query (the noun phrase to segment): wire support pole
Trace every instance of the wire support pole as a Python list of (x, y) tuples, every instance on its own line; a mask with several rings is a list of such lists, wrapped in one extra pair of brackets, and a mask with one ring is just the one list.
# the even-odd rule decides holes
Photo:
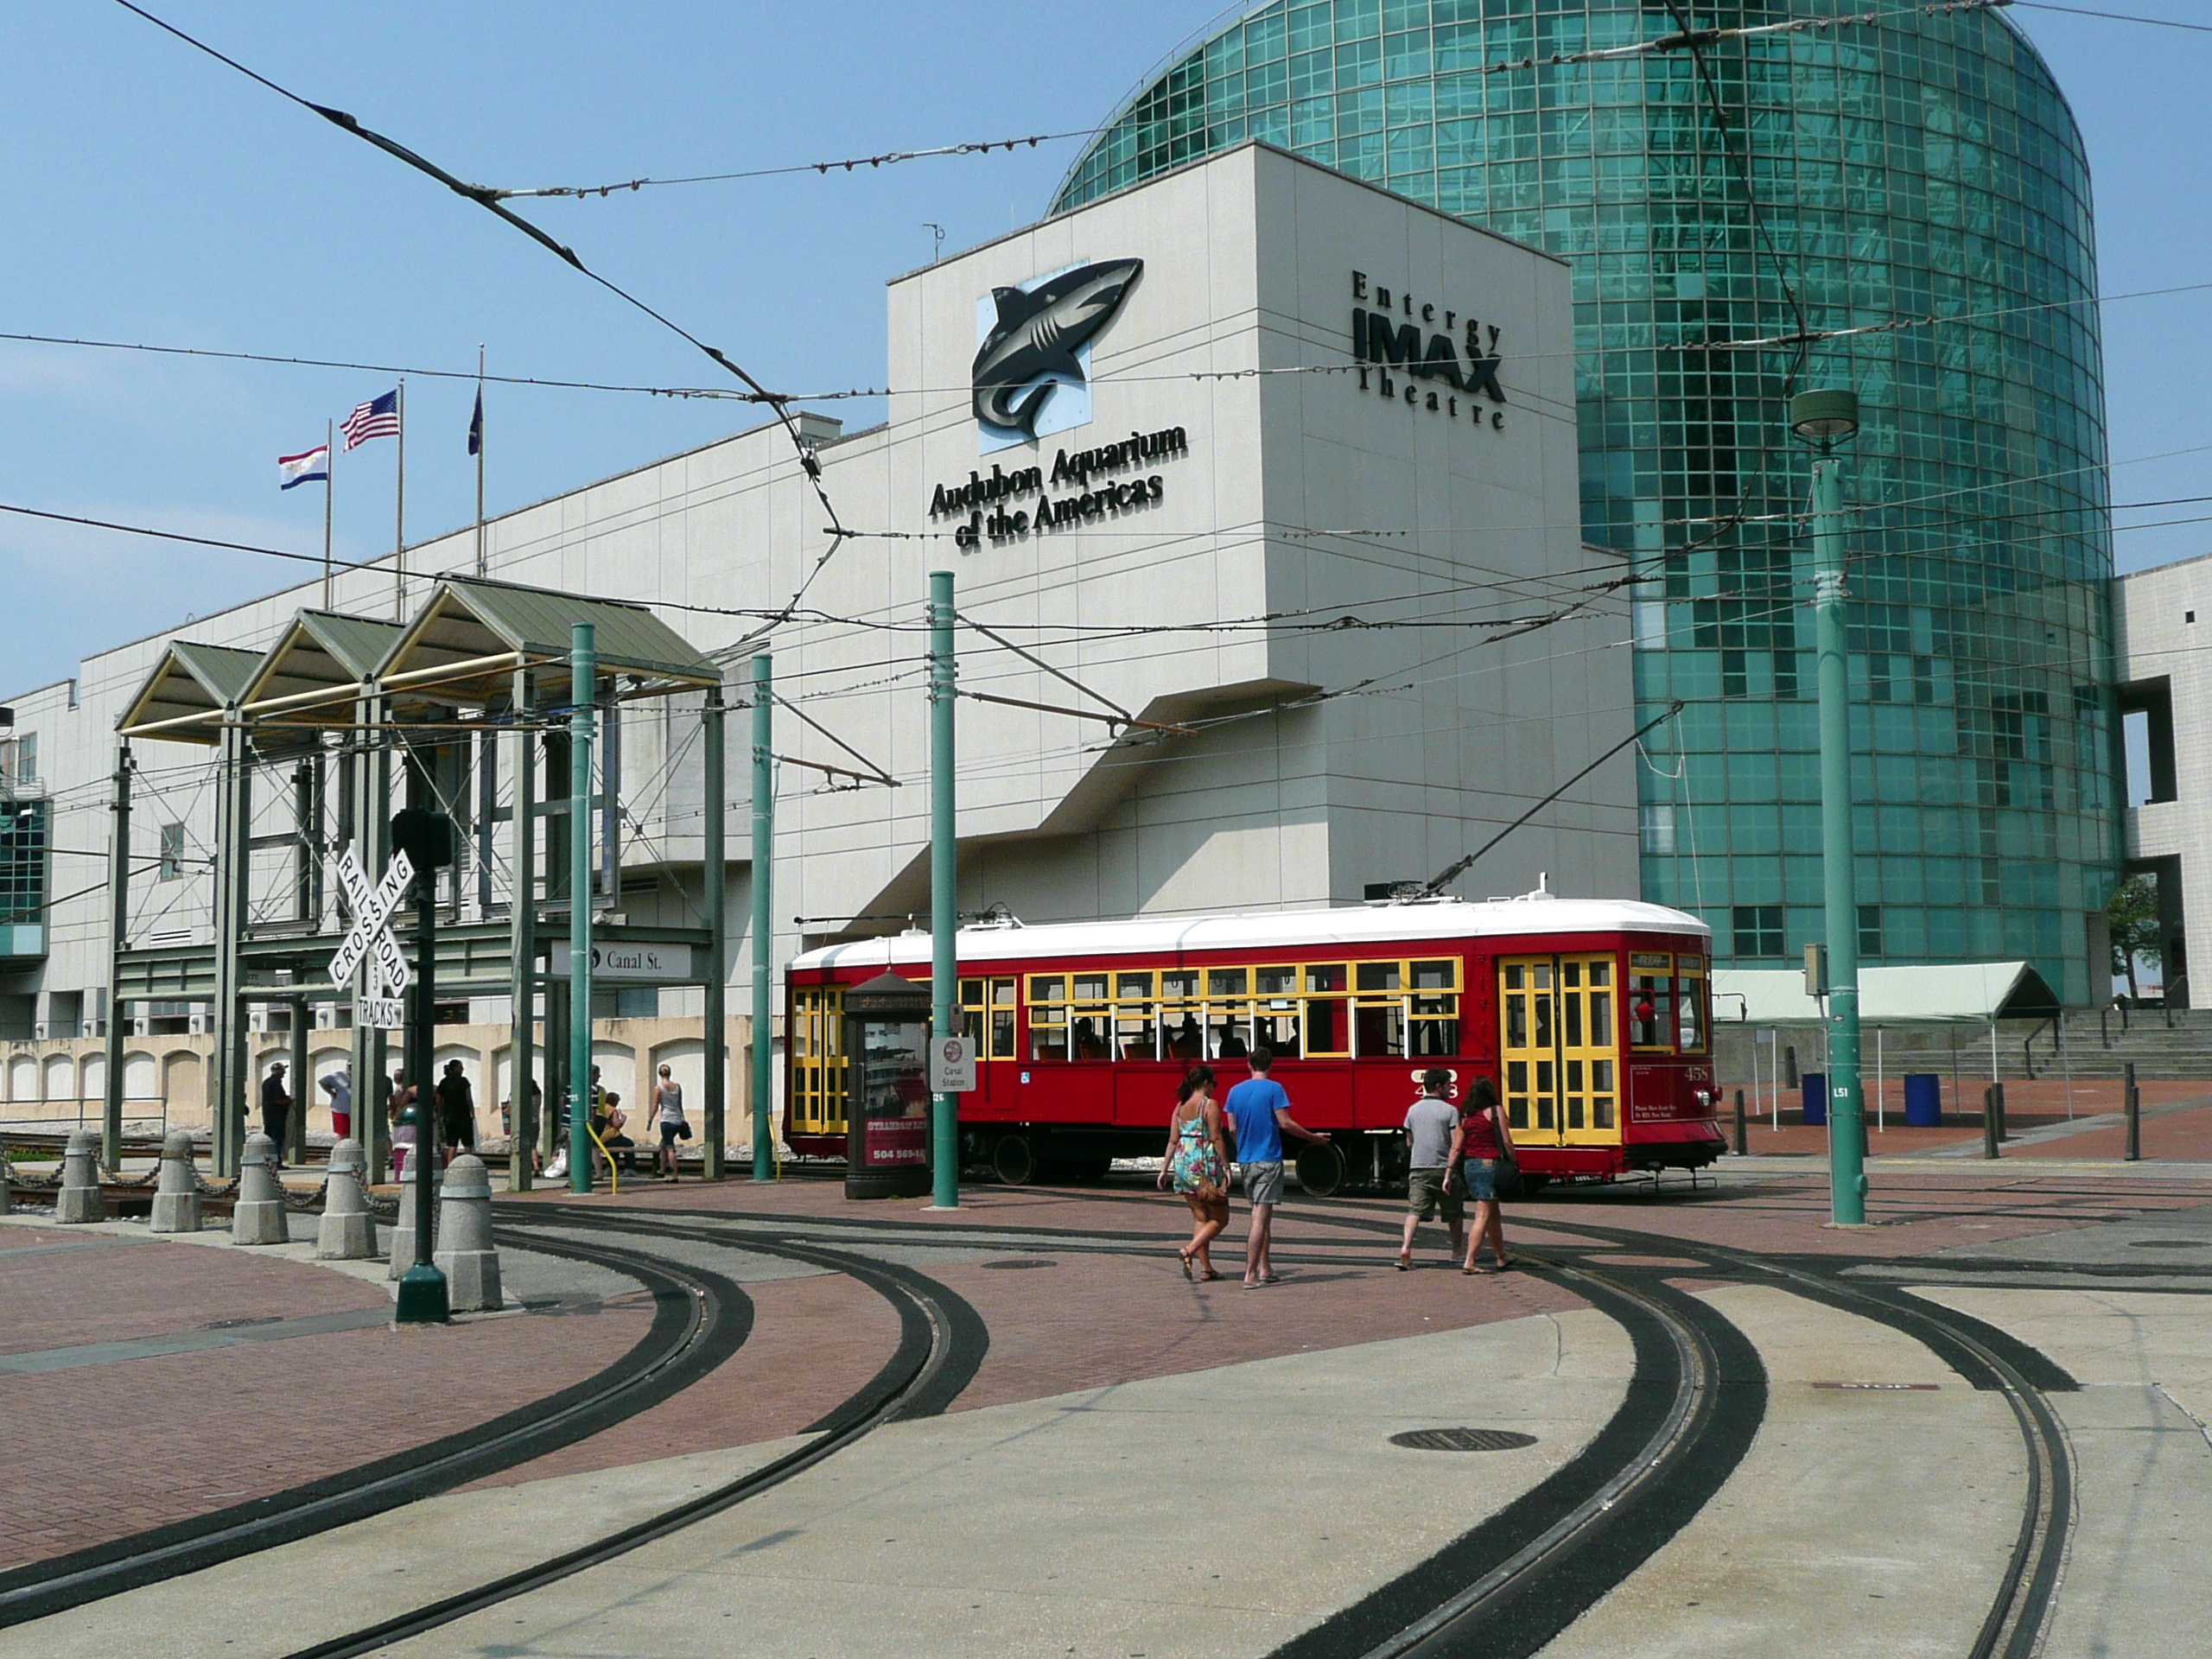
[(750, 872), (752, 978), (752, 1033), (749, 1077), (753, 1179), (771, 1180), (777, 1173), (771, 1122), (771, 1094), (772, 1083), (772, 982), (773, 963), (774, 786), (772, 661), (765, 652), (752, 658), (752, 846)]
[(573, 681), (569, 730), (570, 771), (569, 823), (570, 937), (569, 955), (569, 1179), (571, 1193), (586, 1194), (592, 1189), (592, 1166), (588, 1118), (594, 1097), (590, 1080), (592, 1026), (592, 847), (590, 805), (596, 674), (594, 625), (588, 623), (572, 624), (571, 661)]
[(1815, 466), (1815, 569), (1826, 939), (1828, 957), (1828, 1112), (1833, 1222), (1844, 1225), (1864, 1224), (1866, 1210), (1858, 962), (1858, 929), (1853, 848), (1841, 460), (1824, 455)]
[[(957, 815), (955, 792), (955, 742), (957, 696), (955, 652), (954, 574), (938, 570), (930, 575), (931, 671), (931, 957), (932, 1033), (938, 1043), (959, 1035), (957, 973)], [(959, 1207), (957, 1095), (939, 1091), (933, 1096), (931, 1157), (933, 1206), (940, 1210)]]
[(483, 415), (485, 346), (480, 344), (475, 410), (471, 435), (475, 462), (474, 575), (482, 579), (486, 574), (485, 505), (485, 463), (486, 435)]

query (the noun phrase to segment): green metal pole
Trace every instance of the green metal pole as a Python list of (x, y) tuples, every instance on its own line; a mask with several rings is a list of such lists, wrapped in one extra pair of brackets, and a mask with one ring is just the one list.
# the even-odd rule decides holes
[(776, 1173), (770, 1104), (772, 1080), (772, 903), (775, 808), (772, 747), (772, 665), (771, 655), (762, 652), (752, 659), (753, 732), (751, 893), (752, 1042), (749, 1081), (753, 1179), (770, 1180)]
[(702, 895), (709, 937), (709, 968), (702, 988), (703, 1077), (703, 1175), (709, 1180), (725, 1178), (726, 1114), (728, 1075), (726, 1005), (728, 969), (725, 842), (725, 795), (726, 727), (723, 690), (719, 683), (707, 692), (702, 714), (704, 821), (702, 830)]
[(1833, 1221), (1838, 1224), (1863, 1225), (1866, 1215), (1858, 967), (1858, 918), (1855, 894), (1849, 722), (1846, 583), (1840, 460), (1823, 457), (1815, 467), (1815, 575), (1819, 695), (1825, 920), (1830, 981), (1827, 1013), (1829, 1034), (1828, 1109)]
[[(950, 571), (931, 574), (931, 729), (932, 1033), (938, 1041), (957, 1035), (957, 818), (954, 785), (956, 674), (954, 651), (954, 576)], [(933, 1208), (955, 1209), (959, 1204), (957, 1096), (941, 1092), (933, 1096), (932, 1174)]]
[(569, 810), (570, 950), (569, 1180), (572, 1194), (591, 1191), (591, 1152), (588, 1122), (590, 1108), (592, 894), (590, 806), (596, 674), (594, 624), (572, 624), (572, 706), (570, 720), (570, 799)]

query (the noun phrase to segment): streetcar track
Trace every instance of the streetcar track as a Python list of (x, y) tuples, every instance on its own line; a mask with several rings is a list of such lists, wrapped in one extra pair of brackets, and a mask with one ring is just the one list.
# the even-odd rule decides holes
[[(1716, 1258), (1723, 1269), (1753, 1283), (1751, 1274), (1786, 1280), (1806, 1299), (1887, 1325), (1919, 1342), (1976, 1387), (2004, 1396), (2024, 1441), (2027, 1466), (2022, 1520), (1998, 1588), (1967, 1659), (2029, 1659), (2038, 1651), (2053, 1615), (2074, 1518), (2075, 1479), (2071, 1444), (2044, 1395), (2077, 1389), (2076, 1382), (2048, 1357), (1986, 1323), (1905, 1294), (1902, 1287), (1852, 1284), (1796, 1263), (1755, 1260), (1732, 1247), (1669, 1239), (1683, 1255)], [(1548, 1219), (1541, 1224), (1560, 1231), (1583, 1233), (1618, 1249), (1626, 1239), (1648, 1245), (1650, 1235)], [(1835, 1262), (1837, 1274), (1856, 1262)]]
[[(603, 1564), (742, 1503), (828, 1460), (887, 1423), (941, 1413), (972, 1376), (988, 1340), (980, 1319), (962, 1299), (918, 1273), (820, 1248), (770, 1241), (756, 1245), (764, 1253), (789, 1255), (849, 1274), (886, 1297), (899, 1313), (901, 1336), (893, 1354), (867, 1384), (801, 1433), (817, 1438), (764, 1465), (614, 1533), (479, 1586), (289, 1653), (284, 1659), (352, 1659), (417, 1637)], [(547, 1205), (545, 1213), (566, 1225), (582, 1224), (613, 1233), (659, 1230), (637, 1228), (635, 1212), (566, 1211)], [(530, 1238), (527, 1225), (511, 1230)]]
[(717, 1366), (747, 1340), (753, 1321), (752, 1302), (737, 1284), (716, 1274), (600, 1246), (563, 1241), (531, 1246), (639, 1279), (656, 1299), (652, 1325), (624, 1356), (580, 1383), (422, 1446), (249, 1501), (0, 1573), (0, 1630), (40, 1618), (363, 1519), (529, 1462), (598, 1432), (679, 1391)]
[[(1504, 1659), (1531, 1656), (1624, 1580), (1697, 1513), (1739, 1464), (1764, 1415), (1765, 1376), (1754, 1348), (1732, 1325), (1700, 1303), (1662, 1284), (1637, 1285), (1591, 1266), (1562, 1264), (1522, 1253), (1519, 1260), (1569, 1281), (1629, 1335), (1636, 1357), (1620, 1406), (1574, 1458), (1438, 1553), (1276, 1649), (1273, 1659), (1423, 1659), (1464, 1654)], [(593, 1211), (610, 1226), (747, 1249), (772, 1241), (716, 1212), (657, 1212), (651, 1219)], [(1058, 1234), (1053, 1248), (1084, 1254), (1133, 1253), (1071, 1230)], [(963, 1229), (997, 1237), (1001, 1248), (1035, 1246), (1039, 1229)], [(911, 1224), (887, 1220), (880, 1229), (904, 1238)], [(784, 1217), (782, 1231), (807, 1231), (810, 1221)], [(1357, 1231), (1368, 1229), (1363, 1218), (1344, 1217)], [(944, 1233), (918, 1224), (944, 1244)]]

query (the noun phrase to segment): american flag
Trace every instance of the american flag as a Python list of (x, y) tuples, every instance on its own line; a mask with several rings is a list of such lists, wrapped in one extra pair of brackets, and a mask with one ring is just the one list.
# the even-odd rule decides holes
[(345, 449), (348, 451), (362, 443), (375, 438), (398, 435), (400, 429), (397, 389), (358, 406), (340, 424), (346, 438)]

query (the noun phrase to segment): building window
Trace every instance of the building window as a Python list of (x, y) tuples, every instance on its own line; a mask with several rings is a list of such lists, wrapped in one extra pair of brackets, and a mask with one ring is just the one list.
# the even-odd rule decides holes
[(184, 873), (184, 827), (181, 823), (161, 825), (159, 835), (158, 879), (166, 880), (181, 879)]
[(1737, 957), (1782, 957), (1785, 953), (1783, 906), (1738, 906), (1733, 907), (1733, 952)]
[(1879, 905), (1862, 905), (1858, 907), (1858, 950), (1861, 959), (1883, 955), (1881, 908)]
[(36, 733), (26, 733), (17, 736), (0, 741), (0, 783), (32, 784), (38, 779), (38, 741)]

